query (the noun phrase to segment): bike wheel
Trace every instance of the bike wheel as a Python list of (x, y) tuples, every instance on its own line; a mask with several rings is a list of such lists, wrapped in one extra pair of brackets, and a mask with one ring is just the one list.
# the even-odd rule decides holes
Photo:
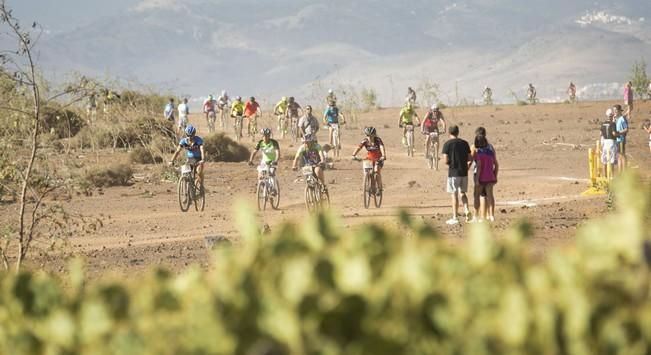
[(317, 206), (317, 199), (315, 191), (315, 188), (308, 185), (306, 185), (305, 192), (305, 201), (308, 212), (312, 213), (316, 210)]
[(371, 195), (372, 194), (371, 189), (370, 173), (365, 173), (364, 177), (363, 190), (363, 200), (364, 208), (369, 208)]
[(262, 180), (258, 182), (257, 189), (257, 206), (259, 211), (262, 211), (266, 209), (267, 196), (266, 185), (265, 181), (263, 180)]
[(180, 208), (182, 212), (187, 212), (192, 202), (192, 199), (190, 195), (191, 188), (191, 184), (190, 180), (186, 176), (182, 176), (178, 182), (178, 199)]
[(271, 188), (275, 189), (275, 195), (272, 195), (271, 200), (271, 204), (272, 208), (277, 210), (279, 208), (280, 190), (278, 182), (278, 180), (274, 178), (273, 187)]
[(377, 176), (375, 173), (373, 179), (373, 184), (375, 192), (374, 197), (374, 203), (376, 208), (380, 208), (382, 203), (383, 195), (383, 190), (382, 193), (378, 195), (378, 191), (382, 190), (382, 186), (377, 184)]
[(195, 189), (194, 198), (195, 211), (203, 211), (205, 206), (205, 191), (202, 183), (198, 188), (195, 186), (192, 187)]

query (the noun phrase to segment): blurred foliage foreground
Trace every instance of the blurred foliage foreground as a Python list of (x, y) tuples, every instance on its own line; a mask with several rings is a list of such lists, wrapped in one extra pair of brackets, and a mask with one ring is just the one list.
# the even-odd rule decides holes
[(0, 348), (4, 354), (501, 354), (651, 354), (651, 303), (649, 299), (649, 236), (649, 187), (632, 176), (622, 178), (616, 188), (616, 211), (581, 227), (573, 247), (551, 251), (543, 260), (531, 259), (524, 248), (533, 228), (522, 222), (499, 238), (493, 238), (485, 225), (476, 225), (463, 245), (449, 245), (428, 225), (403, 215), (399, 231), (368, 224), (354, 231), (342, 229), (334, 217), (319, 215), (301, 225), (287, 224), (268, 235), (260, 235), (247, 212), (238, 214), (244, 246), (216, 250), (214, 267), (208, 273), (193, 268), (176, 277), (162, 270), (133, 280), (85, 282), (80, 260), (72, 263), (68, 280), (62, 281), (42, 273), (5, 274), (1, 276), (0, 311)]

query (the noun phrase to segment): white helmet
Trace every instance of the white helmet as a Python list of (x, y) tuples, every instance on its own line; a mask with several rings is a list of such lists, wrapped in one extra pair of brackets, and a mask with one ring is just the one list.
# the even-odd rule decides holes
[(431, 110), (433, 111), (438, 110), (438, 106), (435, 102), (435, 104), (431, 105)]
[(227, 94), (226, 90), (222, 90), (221, 95), (222, 96), (226, 96)]
[(330, 94), (334, 93), (333, 92), (333, 89), (329, 89), (328, 92)]
[(606, 113), (605, 113), (607, 117), (612, 117), (614, 113), (613, 112), (612, 108), (610, 108), (606, 110)]

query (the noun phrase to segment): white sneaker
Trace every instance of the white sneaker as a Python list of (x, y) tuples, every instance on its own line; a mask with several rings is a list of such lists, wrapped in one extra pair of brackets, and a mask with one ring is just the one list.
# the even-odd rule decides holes
[(495, 221), (495, 217), (494, 216), (490, 216), (486, 219), (490, 222), (494, 222)]
[(459, 220), (455, 217), (452, 218), (447, 220), (446, 223), (446, 224), (450, 225), (454, 225), (459, 224)]

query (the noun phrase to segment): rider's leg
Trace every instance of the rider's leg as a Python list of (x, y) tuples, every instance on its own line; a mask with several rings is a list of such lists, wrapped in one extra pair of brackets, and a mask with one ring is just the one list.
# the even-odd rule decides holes
[(334, 134), (333, 136), (334, 131), (332, 127), (329, 126), (329, 137), (328, 141), (331, 146), (334, 146), (334, 141), (333, 143), (334, 138)]
[(197, 164), (196, 169), (199, 180), (200, 186), (203, 186), (204, 176), (204, 166), (202, 162), (201, 164)]
[(325, 189), (326, 187), (326, 182), (325, 182), (323, 169), (319, 166), (315, 167), (315, 173), (317, 177), (321, 182), (323, 185)]
[(384, 190), (383, 189), (382, 179), (381, 174), (382, 167), (378, 165), (376, 165), (376, 179), (377, 189), (380, 191)]

